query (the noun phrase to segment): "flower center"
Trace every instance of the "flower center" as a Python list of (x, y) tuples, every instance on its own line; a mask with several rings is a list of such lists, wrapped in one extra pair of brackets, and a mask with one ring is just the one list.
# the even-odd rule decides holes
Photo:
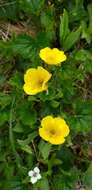
[(39, 80), (38, 82), (38, 86), (41, 87), (43, 83), (43, 80)]
[(56, 134), (55, 130), (53, 129), (51, 130), (50, 131), (50, 135), (53, 136)]
[(33, 177), (37, 177), (37, 173), (35, 171), (33, 174)]

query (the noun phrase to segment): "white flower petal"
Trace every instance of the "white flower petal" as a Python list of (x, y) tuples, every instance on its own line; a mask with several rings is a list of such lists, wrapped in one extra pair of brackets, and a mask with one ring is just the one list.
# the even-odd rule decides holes
[(28, 176), (32, 177), (34, 173), (35, 172), (31, 170), (28, 172)]
[(41, 179), (42, 177), (39, 173), (37, 176), (37, 179)]
[(34, 173), (35, 171), (38, 175), (40, 172), (40, 171), (38, 167), (35, 167), (34, 169)]
[(38, 179), (36, 178), (38, 177), (32, 177), (30, 181), (31, 181), (32, 184), (36, 183)]

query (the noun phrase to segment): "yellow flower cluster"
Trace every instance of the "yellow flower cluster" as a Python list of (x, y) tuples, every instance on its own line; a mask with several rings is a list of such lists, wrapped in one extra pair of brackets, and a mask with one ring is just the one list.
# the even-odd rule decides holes
[[(52, 144), (54, 144), (56, 145), (64, 143), (65, 139), (65, 138), (69, 133), (69, 128), (64, 119), (57, 117), (53, 118), (51, 115), (44, 117), (41, 122), (41, 126), (39, 129), (39, 133), (40, 137)], [(48, 85), (47, 83), (50, 79), (52, 75), (52, 74), (47, 71), (47, 70), (40, 66), (36, 67), (38, 68), (32, 68), (28, 69), (24, 75), (24, 84), (23, 88), (26, 94), (29, 95), (35, 95), (43, 91), (47, 91), (48, 87)], [(45, 48), (40, 50), (39, 56), (44, 62), (50, 65), (58, 65), (62, 62), (66, 60), (66, 56), (63, 51), (58, 50), (60, 49), (54, 48), (52, 49), (48, 47)]]
[[(48, 89), (48, 87), (47, 83), (51, 77), (51, 75), (48, 71), (43, 68), (39, 66), (36, 70), (36, 68), (31, 68), (27, 70), (24, 76), (24, 80), (25, 84), (24, 84), (23, 88), (26, 94), (30, 95), (34, 95), (40, 92), (44, 91)], [(40, 51), (39, 55), (42, 60), (46, 63), (52, 65), (58, 65), (62, 62), (66, 60), (66, 56), (63, 51), (58, 50), (60, 49), (54, 48), (52, 49), (48, 47), (45, 48), (40, 50)]]

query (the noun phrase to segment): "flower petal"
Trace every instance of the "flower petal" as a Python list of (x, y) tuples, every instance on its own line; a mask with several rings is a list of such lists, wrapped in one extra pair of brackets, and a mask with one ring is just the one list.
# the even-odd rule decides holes
[(31, 87), (29, 83), (27, 84), (25, 83), (23, 87), (23, 88), (26, 93), (26, 94), (30, 95), (34, 95), (40, 92), (47, 90), (48, 86), (46, 85), (45, 84), (44, 88), (40, 87), (36, 88), (35, 87), (34, 85), (34, 89)]
[(41, 179), (42, 177), (39, 173), (37, 176), (37, 179)]
[(62, 135), (65, 137), (68, 135), (70, 131), (68, 126), (63, 118), (57, 117), (55, 118), (54, 119), (55, 125), (57, 126), (58, 130), (60, 129)]
[(52, 74), (50, 73), (42, 67), (40, 66), (38, 66), (37, 71), (38, 69), (39, 77), (41, 77), (45, 83), (51, 78)]
[(57, 64), (58, 64), (66, 60), (66, 54), (65, 56), (64, 51), (61, 51), (56, 48), (53, 48), (53, 54), (55, 55)]
[(38, 90), (36, 89), (31, 88), (30, 84), (29, 83), (25, 83), (23, 87), (23, 88), (26, 93), (26, 94), (30, 95), (34, 95), (38, 93)]
[(37, 177), (31, 177), (30, 182), (33, 184), (37, 182), (38, 181)]
[(50, 143), (55, 145), (62, 144), (66, 141), (65, 140), (63, 137), (58, 137), (56, 138), (49, 138), (49, 141)]
[(35, 68), (31, 68), (29, 69), (28, 69), (24, 75), (24, 82), (26, 83), (30, 83), (31, 78), (35, 77), (33, 78), (35, 78), (36, 74), (36, 69)]
[(39, 55), (41, 59), (45, 61), (46, 60), (46, 56), (50, 51), (51, 49), (48, 47), (41, 49)]
[(41, 136), (44, 140), (48, 141), (49, 138), (48, 133), (43, 129), (45, 128), (39, 128), (39, 132), (40, 138)]
[(49, 124), (51, 126), (53, 123), (53, 117), (49, 115), (45, 117), (41, 120), (41, 126), (44, 128), (48, 128)]
[(28, 173), (28, 176), (32, 177), (34, 173), (31, 169)]
[(40, 169), (37, 167), (35, 167), (34, 169), (34, 173), (35, 171), (38, 175), (40, 173)]

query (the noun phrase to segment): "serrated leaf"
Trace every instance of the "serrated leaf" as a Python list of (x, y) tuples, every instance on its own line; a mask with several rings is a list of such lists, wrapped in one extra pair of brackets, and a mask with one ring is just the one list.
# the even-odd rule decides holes
[(22, 125), (19, 123), (18, 123), (13, 127), (13, 131), (17, 133), (23, 133), (24, 131)]
[(7, 0), (2, 0), (4, 1), (0, 1), (0, 17), (1, 19), (5, 19), (6, 18), (7, 19), (16, 20), (18, 13), (19, 9), (18, 8), (18, 1), (10, 0), (11, 1)]
[(84, 132), (91, 131), (92, 129), (92, 101), (87, 101), (89, 100), (85, 101), (79, 100), (75, 102), (77, 103), (73, 105), (74, 107), (74, 109), (76, 114), (75, 118), (74, 116), (70, 116), (70, 121), (68, 120), (70, 122), (70, 126), (73, 127), (71, 128), (77, 132), (82, 131), (80, 132)]
[(51, 101), (51, 105), (54, 109), (55, 108), (59, 107), (60, 104), (59, 101), (53, 100)]
[(32, 37), (25, 34), (20, 35), (18, 36), (14, 38), (16, 39), (13, 39), (11, 48), (12, 48), (13, 53), (18, 54), (20, 54), (22, 57), (27, 58), (32, 58), (33, 55), (35, 50), (35, 41)]
[(10, 95), (4, 93), (0, 93), (0, 105), (2, 108), (3, 109), (11, 103), (11, 99)]
[(31, 109), (31, 105), (30, 102), (23, 102), (19, 108), (18, 106), (17, 114), (18, 112), (18, 116), (23, 124), (25, 125), (29, 125), (30, 127), (36, 123), (37, 119), (37, 114), (35, 110), (34, 111), (32, 107)]
[(92, 74), (92, 62), (91, 61), (87, 61), (84, 65), (85, 71)]
[(63, 44), (63, 47), (65, 51), (66, 51), (72, 48), (76, 43), (76, 41), (77, 43), (80, 38), (81, 31), (81, 27), (80, 27), (75, 31), (73, 31), (69, 33), (69, 34), (65, 40)]
[(84, 184), (85, 184), (87, 188), (92, 188), (92, 163), (91, 163), (88, 168), (86, 172), (85, 171), (84, 180)]
[(1, 114), (0, 112), (0, 126), (1, 126), (5, 124), (5, 122), (9, 121), (9, 112), (5, 111), (4, 110)]
[(19, 178), (20, 177), (16, 177), (14, 176), (10, 179), (12, 180), (4, 181), (3, 188), (3, 190), (7, 189), (8, 190), (28, 190), (27, 186), (26, 188), (25, 185), (23, 185)]
[(17, 140), (17, 141), (20, 146), (21, 150), (22, 150), (29, 154), (32, 154), (32, 150), (30, 146), (25, 144), (26, 143), (22, 140)]
[(47, 178), (43, 177), (38, 183), (37, 185), (37, 189), (41, 188), (39, 189), (42, 190), (44, 189), (45, 190), (50, 190), (49, 183)]
[(17, 88), (18, 89), (22, 90), (23, 86), (23, 75), (22, 77), (21, 73), (18, 72), (14, 73), (14, 75), (10, 78), (9, 83), (10, 85)]
[(54, 176), (53, 183), (53, 187), (52, 185), (53, 190), (70, 190), (70, 189), (67, 185), (67, 181), (64, 177), (64, 175), (63, 177), (60, 173), (59, 175)]
[(45, 160), (48, 158), (52, 145), (41, 140), (38, 147), (39, 147), (39, 150), (42, 155), (42, 156), (44, 159)]
[(55, 37), (55, 24), (54, 11), (54, 7), (52, 6), (51, 5), (48, 9), (41, 13), (41, 18), (40, 16), (41, 20), (41, 24), (44, 29), (45, 29), (46, 35), (49, 40), (53, 40)]
[(30, 133), (26, 139), (24, 140), (23, 141), (24, 144), (27, 145), (33, 141), (36, 136), (37, 138), (38, 133), (39, 132), (35, 131), (31, 133)]
[(82, 49), (80, 50), (79, 51), (75, 53), (74, 58), (78, 61), (84, 61), (82, 62), (89, 60), (91, 60), (92, 62), (92, 56), (91, 52), (87, 50)]
[(39, 15), (39, 14), (41, 10), (44, 5), (45, 0), (20, 0), (20, 6), (23, 11), (30, 14)]

